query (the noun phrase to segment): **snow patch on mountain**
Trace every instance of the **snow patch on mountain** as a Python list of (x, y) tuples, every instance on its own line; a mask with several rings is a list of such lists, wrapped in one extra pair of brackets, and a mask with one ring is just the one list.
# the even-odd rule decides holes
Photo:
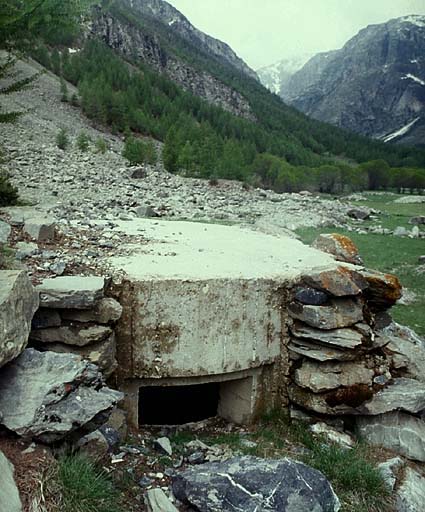
[(382, 140), (385, 142), (389, 142), (406, 134), (420, 119), (420, 117), (418, 117), (412, 121), (398, 130), (390, 134), (383, 137)]
[(425, 16), (421, 15), (410, 15), (401, 18), (400, 21), (406, 23), (410, 23), (416, 26), (421, 27), (425, 27)]
[(425, 86), (425, 81), (409, 73), (409, 74), (406, 75), (400, 78), (403, 80), (410, 79), (423, 86)]

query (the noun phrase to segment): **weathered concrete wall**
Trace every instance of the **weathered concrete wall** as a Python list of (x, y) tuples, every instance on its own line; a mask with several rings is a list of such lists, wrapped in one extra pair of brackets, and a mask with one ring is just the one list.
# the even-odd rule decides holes
[(287, 337), (287, 333), (282, 331), (282, 315), (281, 311), (282, 293), (278, 283), (267, 280), (222, 280), (201, 281), (155, 280), (134, 283), (122, 298), (125, 302), (123, 307), (132, 309), (131, 332), (120, 338), (118, 358), (122, 363), (121, 372), (124, 378), (149, 378), (182, 377), (223, 374), (257, 367), (274, 362), (281, 354), (283, 337)]

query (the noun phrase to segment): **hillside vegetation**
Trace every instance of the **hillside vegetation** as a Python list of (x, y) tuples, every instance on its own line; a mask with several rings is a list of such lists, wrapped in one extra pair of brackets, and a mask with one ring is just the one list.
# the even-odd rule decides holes
[[(105, 2), (104, 10), (116, 18), (155, 38), (165, 53), (180, 59), (199, 71), (206, 71), (244, 96), (248, 100), (257, 123), (233, 115), (188, 92), (138, 59), (130, 62), (98, 40), (89, 40), (84, 43), (82, 50), (71, 55), (67, 49), (74, 37), (64, 30), (61, 39), (56, 35), (32, 50), (32, 55), (48, 68), (78, 86), (82, 108), (86, 115), (97, 123), (108, 126), (116, 133), (130, 133), (151, 136), (165, 143), (163, 155), (166, 169), (193, 177), (240, 179), (255, 185), (268, 187), (280, 192), (288, 192), (306, 189), (334, 193), (346, 191), (382, 188), (423, 188), (425, 181), (425, 150), (389, 145), (359, 136), (309, 118), (284, 103), (255, 80), (232, 67), (224, 61), (198, 48), (157, 19), (136, 14), (128, 2)], [(359, 168), (357, 163), (368, 163)], [(93, 16), (100, 15), (96, 9)]]

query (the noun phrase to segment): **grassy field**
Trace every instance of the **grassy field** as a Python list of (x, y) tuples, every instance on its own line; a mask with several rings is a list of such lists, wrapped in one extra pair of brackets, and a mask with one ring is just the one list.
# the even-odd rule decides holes
[[(396, 274), (400, 279), (405, 289), (415, 294), (414, 301), (406, 305), (396, 305), (391, 311), (394, 319), (398, 322), (412, 328), (420, 335), (425, 336), (425, 274), (418, 264), (418, 257), (425, 254), (425, 240), (369, 233), (361, 234), (347, 230), (331, 228), (307, 228), (296, 231), (305, 243), (310, 244), (321, 233), (328, 233), (337, 232), (349, 236), (357, 246), (366, 266), (381, 271)], [(384, 228), (393, 229), (398, 226), (402, 226), (410, 230), (413, 226), (409, 224), (409, 219), (414, 216), (425, 215), (425, 204), (405, 204), (393, 203), (398, 196), (394, 194), (365, 194), (366, 201), (356, 202), (356, 205), (374, 208), (382, 212), (377, 219), (358, 223), (353, 222), (353, 226), (362, 227), (382, 226)]]

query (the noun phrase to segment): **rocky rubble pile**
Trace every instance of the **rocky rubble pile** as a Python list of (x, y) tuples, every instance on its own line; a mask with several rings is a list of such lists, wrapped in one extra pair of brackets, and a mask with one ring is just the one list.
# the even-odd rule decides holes
[(116, 300), (104, 296), (105, 280), (99, 277), (90, 277), (70, 276), (51, 279), (46, 279), (36, 288), (40, 295), (40, 307), (33, 320), (30, 338), (32, 345), (43, 351), (51, 351), (59, 353), (74, 353), (97, 365), (105, 377), (110, 376), (117, 367), (114, 325), (120, 318), (122, 313), (122, 307)]
[[(0, 361), (2, 367), (0, 373), (0, 425), (28, 439), (36, 439), (46, 442), (55, 442), (63, 439), (76, 431), (90, 431), (106, 421), (111, 410), (122, 397), (122, 393), (106, 388), (99, 366), (107, 376), (115, 369), (115, 340), (112, 325), (121, 317), (122, 307), (112, 299), (104, 297), (105, 282), (103, 278), (64, 277), (45, 281), (35, 291), (24, 271), (0, 271)], [(38, 343), (48, 345), (54, 351), (40, 352), (32, 348), (26, 348), (32, 325), (33, 337)], [(58, 310), (61, 310), (64, 318), (63, 322)], [(68, 307), (68, 319), (65, 311)], [(37, 312), (40, 303), (42, 307)]]
[[(425, 424), (422, 419), (425, 409), (425, 381), (424, 377), (425, 343), (407, 329), (402, 329), (392, 323), (387, 311), (401, 296), (401, 285), (395, 276), (369, 271), (359, 266), (344, 266), (335, 271), (305, 277), (294, 291), (293, 300), (289, 307), (291, 337), (289, 347), (292, 363), (291, 382), (288, 389), (291, 402), (314, 415), (326, 417), (355, 417), (361, 434), (371, 443), (385, 446), (414, 460), (425, 461), (423, 438)], [(337, 247), (341, 248), (341, 236), (336, 236)]]

